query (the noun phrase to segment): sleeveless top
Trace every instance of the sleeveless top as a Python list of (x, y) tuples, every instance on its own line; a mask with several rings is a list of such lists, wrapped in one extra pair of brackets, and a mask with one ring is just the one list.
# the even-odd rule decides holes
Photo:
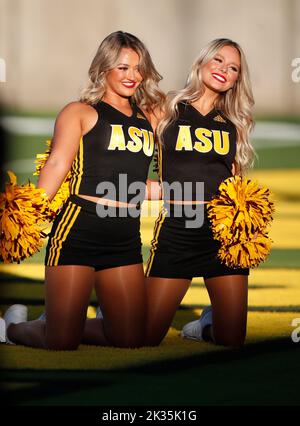
[[(204, 116), (189, 103), (178, 103), (178, 118), (165, 129), (162, 144), (158, 151), (158, 170), (164, 191), (164, 199), (175, 200), (201, 200), (209, 201), (216, 193), (221, 182), (232, 175), (231, 169), (236, 153), (236, 128), (220, 110), (214, 109)], [(204, 194), (200, 194), (196, 190), (196, 182), (204, 182)], [(181, 196), (179, 191), (174, 191), (170, 188), (175, 188), (178, 184), (182, 189), (185, 183), (186, 187)]]
[(132, 105), (133, 114), (129, 117), (105, 102), (101, 101), (93, 106), (98, 114), (98, 120), (92, 129), (81, 138), (79, 148), (71, 169), (70, 193), (108, 198), (117, 201), (129, 202), (136, 192), (132, 191), (128, 192), (129, 186), (135, 182), (141, 182), (145, 184), (154, 149), (154, 139), (151, 125), (143, 113), (136, 105)]

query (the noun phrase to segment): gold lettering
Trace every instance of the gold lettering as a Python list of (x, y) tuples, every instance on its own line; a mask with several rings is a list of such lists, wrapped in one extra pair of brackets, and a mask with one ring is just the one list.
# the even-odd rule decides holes
[(214, 138), (214, 146), (215, 152), (216, 152), (221, 155), (226, 155), (229, 151), (229, 144), (230, 146), (229, 139), (229, 132), (213, 130)]
[(192, 126), (179, 126), (179, 130), (176, 145), (175, 150), (180, 151), (184, 149), (184, 150), (191, 151), (193, 150), (191, 135), (190, 128)]
[(197, 138), (200, 142), (196, 141), (194, 145), (194, 149), (199, 152), (204, 153), (211, 151), (213, 146), (211, 140), (207, 137), (211, 137), (212, 133), (210, 130), (203, 128), (197, 128), (195, 132), (195, 134)]
[(120, 125), (111, 125), (112, 129), (112, 131), (110, 141), (108, 148), (108, 150), (117, 150), (115, 149), (121, 150), (125, 150), (126, 148), (125, 140), (123, 131), (122, 127), (124, 126)]
[(128, 141), (127, 148), (132, 152), (138, 152), (142, 149), (143, 143), (141, 139), (140, 138), (142, 135), (142, 131), (139, 129), (135, 127), (131, 126), (128, 131), (129, 135), (131, 139), (132, 140)]
[(143, 146), (143, 150), (146, 156), (151, 156), (153, 155), (154, 147), (154, 137), (152, 132), (142, 129), (144, 139)]

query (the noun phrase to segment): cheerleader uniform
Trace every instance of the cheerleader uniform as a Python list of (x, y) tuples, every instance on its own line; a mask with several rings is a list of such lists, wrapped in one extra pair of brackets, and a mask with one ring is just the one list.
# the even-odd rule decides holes
[[(133, 191), (128, 187), (138, 181), (144, 192), (149, 167), (154, 149), (154, 141), (152, 127), (141, 110), (136, 105), (132, 105), (133, 114), (129, 117), (105, 102), (101, 101), (93, 106), (98, 114), (98, 119), (94, 127), (81, 138), (78, 151), (71, 168), (70, 196), (54, 221), (46, 250), (45, 266), (68, 265), (84, 265), (93, 267), (97, 270), (138, 263), (142, 263), (140, 229), (140, 214), (139, 203), (134, 207), (109, 207), (81, 198), (77, 194), (108, 198), (112, 200), (134, 204)], [(143, 199), (143, 194), (139, 194), (139, 200)]]
[[(217, 256), (220, 245), (218, 241), (214, 240), (207, 212), (206, 204), (192, 205), (203, 213), (198, 227), (194, 228), (186, 226), (190, 219), (191, 207), (188, 214), (182, 205), (168, 203), (168, 200), (209, 201), (216, 195), (221, 182), (232, 175), (231, 169), (236, 153), (236, 128), (220, 110), (214, 109), (204, 116), (189, 103), (178, 103), (178, 117), (166, 129), (163, 135), (163, 142), (158, 151), (158, 170), (163, 189), (164, 204), (155, 223), (154, 234), (146, 269), (146, 276), (151, 277), (191, 279), (197, 277), (209, 278), (226, 275), (248, 275), (250, 270), (242, 268), (230, 268), (220, 262)], [(184, 189), (184, 183), (190, 182), (189, 192), (177, 193), (169, 188), (177, 182)], [(197, 190), (197, 184), (204, 183), (204, 190), (202, 194)]]

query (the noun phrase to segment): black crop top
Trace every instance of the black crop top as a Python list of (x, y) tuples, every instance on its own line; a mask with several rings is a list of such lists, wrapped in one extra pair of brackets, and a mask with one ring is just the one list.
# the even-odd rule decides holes
[[(154, 140), (152, 127), (141, 110), (136, 105), (132, 106), (133, 114), (129, 117), (105, 102), (101, 101), (94, 106), (98, 114), (98, 120), (93, 128), (81, 138), (79, 148), (71, 169), (72, 176), (70, 186), (70, 193), (102, 197), (103, 196), (117, 201), (130, 202), (134, 193), (128, 194), (128, 186), (135, 182), (145, 183), (148, 175), (148, 171), (154, 149)], [(97, 185), (101, 183), (101, 188)]]
[[(164, 199), (177, 200), (181, 199), (192, 200), (200, 199), (196, 191), (196, 182), (204, 182), (204, 200), (209, 201), (216, 193), (221, 182), (232, 175), (231, 169), (236, 153), (236, 128), (221, 111), (214, 109), (204, 116), (190, 104), (180, 103), (178, 107), (179, 116), (163, 133), (163, 146), (159, 148), (158, 159), (158, 168), (160, 179), (163, 183)], [(182, 188), (184, 183), (191, 182), (184, 192), (184, 198), (170, 190), (170, 184), (173, 184), (178, 181)]]

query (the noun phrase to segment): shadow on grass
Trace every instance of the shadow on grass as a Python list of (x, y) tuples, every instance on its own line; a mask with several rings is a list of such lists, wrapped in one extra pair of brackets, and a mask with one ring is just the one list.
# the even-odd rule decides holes
[(4, 402), (9, 405), (129, 405), (159, 405), (164, 404), (185, 405), (224, 405), (279, 404), (293, 405), (300, 401), (297, 385), (300, 369), (300, 345), (292, 343), (290, 339), (285, 338), (250, 344), (241, 349), (228, 349), (224, 351), (207, 353), (175, 360), (167, 360), (129, 369), (121, 369), (109, 372), (100, 370), (88, 371), (42, 371), (6, 371), (2, 373), (2, 389), (5, 393)]
[(298, 203), (300, 200), (300, 194), (296, 194), (296, 193), (293, 194), (282, 191), (276, 190), (276, 197), (282, 201), (288, 202), (291, 203)]
[[(248, 287), (249, 290), (252, 289), (258, 290), (263, 289), (271, 289), (269, 290), (275, 289), (279, 289), (288, 288), (288, 285), (277, 285), (253, 284), (249, 284)], [(192, 283), (191, 287), (189, 288), (205, 288), (205, 284), (203, 283)]]
[(5, 273), (4, 272), (0, 272), (0, 281), (7, 283), (13, 283), (18, 284), (16, 283), (29, 284), (43, 284), (45, 280), (35, 279), (31, 277), (29, 278), (23, 276)]

